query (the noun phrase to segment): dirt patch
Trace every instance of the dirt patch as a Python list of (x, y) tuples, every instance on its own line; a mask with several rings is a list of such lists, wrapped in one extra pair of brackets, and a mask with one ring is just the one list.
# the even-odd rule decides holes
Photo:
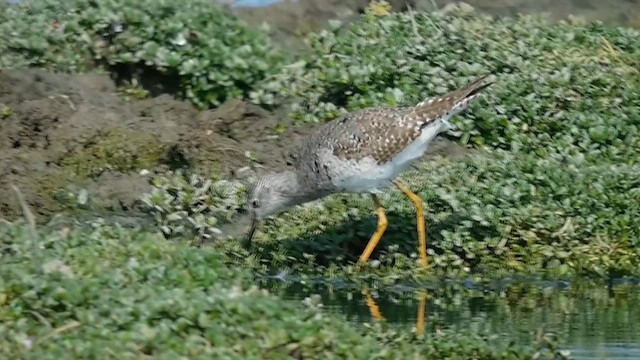
[(248, 165), (278, 170), (286, 169), (290, 164), (291, 158), (290, 154), (296, 147), (302, 137), (313, 131), (314, 127), (306, 125), (295, 125), (292, 120), (285, 116), (283, 111), (271, 113), (256, 105), (239, 100), (229, 100), (217, 109), (202, 112), (197, 119), (199, 132), (192, 145), (187, 150), (187, 155), (196, 166), (201, 166), (205, 169), (216, 168), (219, 172), (243, 179), (254, 172), (246, 171)]
[[(607, 1), (597, 0), (568, 0), (564, 1), (550, 0), (465, 0), (469, 5), (482, 12), (498, 16), (516, 17), (520, 14), (541, 14), (554, 21), (565, 19), (570, 16), (578, 16), (590, 20), (599, 20), (611, 24), (640, 28), (640, 11), (638, 11), (640, 0), (611, 0)], [(459, 0), (416, 0), (417, 9), (431, 11), (442, 8), (450, 4), (459, 3)]]
[[(239, 175), (238, 170), (256, 164), (277, 168), (287, 167), (284, 155), (292, 147), (290, 139), (299, 135), (289, 130), (282, 132), (277, 129), (293, 129), (287, 119), (276, 116), (257, 106), (237, 100), (231, 100), (216, 110), (200, 112), (189, 103), (166, 95), (140, 100), (126, 100), (108, 76), (55, 74), (35, 69), (25, 70), (0, 72), (0, 107), (5, 109), (0, 120), (0, 188), (9, 189), (10, 184), (16, 184), (24, 194), (27, 201), (37, 214), (46, 215), (63, 210), (68, 204), (69, 195), (85, 189), (94, 205), (116, 211), (136, 209), (140, 206), (138, 195), (148, 189), (148, 179), (138, 174), (142, 169), (157, 173), (180, 168), (188, 168), (204, 174), (215, 173), (225, 177)], [(13, 218), (21, 212), (14, 196), (5, 196), (0, 199), (0, 217)]]

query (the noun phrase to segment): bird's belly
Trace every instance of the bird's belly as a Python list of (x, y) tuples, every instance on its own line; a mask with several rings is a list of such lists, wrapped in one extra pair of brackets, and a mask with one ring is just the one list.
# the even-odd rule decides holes
[(389, 186), (390, 182), (394, 178), (379, 171), (372, 170), (371, 172), (355, 174), (346, 176), (338, 180), (336, 185), (341, 191), (351, 193), (377, 193)]
[(425, 128), (420, 136), (407, 146), (387, 163), (379, 165), (371, 156), (357, 161), (342, 162), (338, 161), (333, 163), (331, 175), (332, 181), (337, 190), (344, 192), (357, 193), (374, 193), (379, 192), (390, 185), (392, 180), (396, 178), (409, 167), (412, 163), (426, 152), (429, 144), (438, 133), (443, 129), (442, 124), (439, 122)]
[(411, 165), (414, 161), (420, 157), (426, 152), (429, 143), (432, 138), (422, 137), (417, 139), (390, 161), (381, 165), (376, 164), (372, 158), (362, 160), (358, 163), (354, 163), (338, 177), (335, 185), (343, 192), (358, 193), (378, 193), (391, 184), (391, 181), (395, 179)]

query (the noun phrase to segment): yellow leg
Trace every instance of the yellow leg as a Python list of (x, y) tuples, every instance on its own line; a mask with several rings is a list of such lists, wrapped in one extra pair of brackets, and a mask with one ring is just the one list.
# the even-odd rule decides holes
[(371, 295), (369, 291), (366, 288), (362, 290), (362, 293), (365, 297), (366, 302), (371, 314), (375, 319), (379, 321), (383, 321), (384, 319), (379, 308), (379, 307)]
[(378, 219), (377, 228), (359, 259), (358, 263), (361, 268), (364, 265), (375, 248), (380, 240), (383, 234), (387, 227), (388, 223), (384, 210), (378, 198), (375, 194), (371, 194), (375, 205)]
[(426, 249), (426, 242), (425, 225), (423, 203), (421, 198), (413, 192), (399, 180), (394, 180), (393, 182), (395, 186), (399, 188), (403, 193), (409, 197), (414, 204), (416, 209), (418, 238), (419, 238), (419, 246), (420, 264), (425, 268), (428, 264)]
[(420, 298), (418, 307), (418, 311), (416, 325), (416, 333), (419, 335), (423, 335), (425, 317), (426, 305), (427, 295), (426, 291), (420, 291)]

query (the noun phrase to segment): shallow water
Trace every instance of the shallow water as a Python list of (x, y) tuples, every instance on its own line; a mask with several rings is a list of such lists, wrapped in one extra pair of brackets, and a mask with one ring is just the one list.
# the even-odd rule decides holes
[[(389, 291), (378, 292), (346, 286), (336, 287), (320, 283), (310, 284), (271, 278), (262, 280), (262, 285), (286, 299), (299, 300), (315, 295), (320, 297), (324, 310), (344, 315), (348, 321), (359, 323), (379, 321), (373, 316), (379, 313), (390, 326), (409, 331), (415, 331), (421, 307), (424, 312), (424, 329), (426, 336), (442, 329), (461, 330), (497, 335), (506, 342), (511, 341), (525, 345), (531, 344), (539, 330), (554, 333), (561, 349), (570, 351), (572, 359), (640, 359), (640, 289), (639, 285), (589, 286), (564, 283), (548, 283), (514, 282), (495, 288), (474, 288), (467, 285), (435, 286), (430, 289), (420, 290), (398, 287)], [(426, 301), (422, 305), (420, 300), (421, 294), (426, 294)]]

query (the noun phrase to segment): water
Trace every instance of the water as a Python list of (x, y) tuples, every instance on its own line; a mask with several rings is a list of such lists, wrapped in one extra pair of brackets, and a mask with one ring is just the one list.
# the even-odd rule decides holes
[(415, 290), (399, 287), (383, 292), (374, 292), (347, 286), (334, 287), (320, 283), (311, 285), (298, 282), (285, 282), (275, 279), (262, 279), (262, 285), (286, 299), (301, 300), (314, 295), (319, 295), (325, 311), (342, 314), (348, 321), (355, 323), (374, 322), (378, 312), (390, 326), (412, 331), (416, 328), (421, 309), (424, 314), (424, 330), (426, 334), (445, 329), (472, 331), (481, 334), (496, 334), (506, 341), (513, 341), (525, 345), (531, 344), (539, 330), (555, 333), (562, 349), (571, 351), (571, 359), (640, 359), (640, 287), (636, 285), (601, 286), (555, 283), (514, 282), (490, 289), (476, 288), (463, 285), (439, 286), (424, 290)]

